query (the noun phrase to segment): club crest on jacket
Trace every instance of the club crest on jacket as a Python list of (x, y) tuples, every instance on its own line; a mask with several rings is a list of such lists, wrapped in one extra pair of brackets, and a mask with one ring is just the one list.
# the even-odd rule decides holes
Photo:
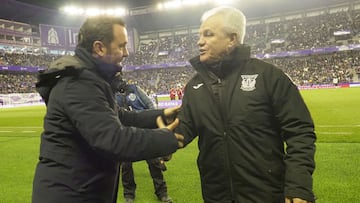
[(131, 92), (128, 96), (128, 99), (133, 102), (134, 101), (135, 101), (137, 97), (136, 94), (132, 93)]
[(241, 87), (239, 88), (242, 89), (244, 91), (252, 91), (256, 89), (256, 79), (258, 76), (258, 74), (253, 74), (255, 75), (241, 75), (242, 81)]

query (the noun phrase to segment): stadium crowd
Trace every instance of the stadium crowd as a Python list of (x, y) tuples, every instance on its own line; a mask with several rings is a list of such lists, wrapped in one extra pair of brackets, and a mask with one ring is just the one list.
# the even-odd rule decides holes
[(48, 67), (50, 63), (60, 57), (59, 55), (43, 54), (39, 55), (41, 54), (33, 55), (35, 54), (17, 53), (9, 53), (4, 50), (0, 50), (0, 65), (7, 66), (12, 65), (16, 66), (33, 67)]
[[(346, 83), (353, 82), (353, 78), (360, 74), (360, 51), (345, 51), (343, 52), (338, 52), (322, 55), (314, 55), (302, 57), (292, 57), (265, 59), (265, 61), (275, 64), (286, 72), (293, 80), (298, 85), (308, 85), (331, 84), (333, 83), (334, 78), (337, 78), (339, 83)], [(131, 81), (144, 89), (149, 94), (168, 94), (171, 88), (184, 87), (187, 81), (192, 77), (195, 72), (189, 65), (184, 67), (170, 68), (140, 69), (132, 71), (124, 72), (124, 76), (127, 80)], [(2, 94), (11, 93), (35, 92), (36, 73), (5, 71), (0, 71), (0, 88)]]
[(25, 72), (5, 71), (0, 71), (0, 94), (21, 93), (29, 93), (36, 92), (35, 87), (36, 80), (36, 76), (33, 72), (33, 74)]
[[(278, 52), (318, 48), (352, 43), (359, 44), (360, 24), (360, 10), (346, 10), (348, 11), (326, 12), (314, 16), (286, 18), (278, 22), (265, 23), (261, 21), (257, 24), (251, 24), (247, 26), (247, 34), (244, 41), (251, 46), (253, 55), (261, 53), (274, 53)], [(359, 50), (352, 50), (321, 54), (301, 56), (264, 59), (283, 69), (293, 80), (298, 85), (332, 84), (335, 78), (340, 83), (352, 82), (360, 74)], [(150, 39), (141, 40), (136, 53), (131, 53), (124, 62), (124, 66), (133, 65), (137, 66), (149, 64), (160, 64), (187, 61), (198, 53), (197, 43), (198, 33), (181, 34)], [(191, 67), (169, 68), (141, 69), (125, 72), (125, 78), (136, 83), (150, 94), (168, 94), (171, 88), (183, 88), (187, 81), (195, 73)], [(19, 92), (35, 92), (34, 85), (37, 75), (33, 73), (22, 72), (0, 71), (0, 94)], [(6, 50), (0, 50), (0, 65), (7, 66), (13, 65), (24, 66), (46, 67), (60, 56), (48, 54), (41, 54), (11, 53)], [(352, 31), (349, 35), (338, 37), (334, 36), (334, 31)]]
[[(360, 21), (360, 10), (352, 10), (348, 11), (340, 11), (332, 13), (325, 13), (317, 15), (304, 17), (300, 16), (269, 23), (260, 22), (260, 23), (247, 26), (247, 34), (244, 41), (251, 46), (253, 55), (261, 53), (273, 53), (278, 52), (318, 48), (341, 45), (342, 44), (359, 43)], [(153, 64), (165, 63), (177, 61), (183, 61), (189, 59), (197, 53), (197, 47), (198, 33), (191, 33), (189, 34), (180, 34), (173, 37), (164, 37), (142, 40), (136, 53), (125, 61), (126, 64), (134, 65)], [(339, 36), (333, 34), (337, 31), (350, 31), (350, 34)]]

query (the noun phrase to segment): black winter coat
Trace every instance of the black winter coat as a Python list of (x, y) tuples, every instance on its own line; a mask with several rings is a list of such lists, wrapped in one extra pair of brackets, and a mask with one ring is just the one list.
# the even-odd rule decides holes
[[(39, 161), (37, 166), (33, 184), (33, 190), (32, 203), (72, 203), (87, 202), (106, 203), (115, 202), (118, 167), (120, 161), (130, 161), (145, 160), (170, 154), (176, 151), (178, 147), (176, 138), (172, 132), (166, 129), (144, 129), (148, 128), (156, 128), (155, 118), (162, 114), (162, 110), (145, 111), (141, 113), (118, 111), (113, 91), (108, 81), (100, 74), (94, 61), (89, 54), (84, 53), (80, 56), (66, 56), (53, 63), (51, 67), (39, 76), (40, 80), (37, 84), (37, 89), (47, 103), (47, 109), (44, 121), (44, 130), (41, 136), (41, 141)], [(125, 126), (135, 126), (144, 128), (127, 127)]]
[[(218, 203), (234, 202), (239, 203), (284, 203), (284, 196), (303, 198), (310, 201), (314, 199), (312, 188), (312, 175), (315, 165), (314, 161), (315, 141), (314, 125), (309, 112), (297, 88), (283, 72), (272, 65), (257, 59), (250, 58), (250, 49), (245, 46), (240, 46), (218, 66), (208, 67), (201, 63), (198, 56), (189, 61), (198, 73), (187, 83), (180, 114), (180, 123), (176, 131), (184, 135), (186, 144), (198, 136), (199, 153), (197, 163), (200, 172), (203, 198), (205, 202)], [(287, 146), (285, 153), (284, 142)]]

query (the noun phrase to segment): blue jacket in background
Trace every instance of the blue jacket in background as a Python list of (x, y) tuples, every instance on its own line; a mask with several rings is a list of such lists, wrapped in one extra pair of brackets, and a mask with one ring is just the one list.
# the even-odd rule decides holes
[(132, 110), (154, 109), (155, 107), (151, 99), (145, 92), (145, 91), (133, 84), (128, 84), (126, 90), (122, 93), (116, 93), (116, 99), (118, 103), (119, 106), (129, 108)]

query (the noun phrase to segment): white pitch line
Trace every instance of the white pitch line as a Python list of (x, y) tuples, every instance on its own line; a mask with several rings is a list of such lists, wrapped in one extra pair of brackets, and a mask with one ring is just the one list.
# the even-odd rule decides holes
[(319, 131), (321, 132), (315, 132), (318, 134), (323, 134), (338, 135), (349, 135), (354, 133), (352, 132), (323, 132)]
[(315, 127), (331, 128), (335, 128), (346, 127), (360, 127), (360, 125), (316, 125)]
[(35, 131), (20, 131), (23, 133), (33, 133), (37, 131)]
[(33, 128), (38, 129), (43, 127), (26, 126), (0, 126), (0, 129), (9, 128)]

